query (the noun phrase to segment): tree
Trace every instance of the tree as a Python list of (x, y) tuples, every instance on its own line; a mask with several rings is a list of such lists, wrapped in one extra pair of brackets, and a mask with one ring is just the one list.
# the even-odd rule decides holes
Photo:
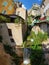
[(10, 22), (10, 18), (8, 18), (2, 15), (0, 15), (0, 22), (4, 22), (9, 23)]
[(27, 19), (27, 23), (30, 24), (32, 23), (31, 18), (31, 16), (28, 16)]

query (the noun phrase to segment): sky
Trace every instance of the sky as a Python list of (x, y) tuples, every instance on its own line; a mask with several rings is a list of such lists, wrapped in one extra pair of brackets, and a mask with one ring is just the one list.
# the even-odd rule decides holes
[[(22, 2), (23, 6), (22, 4), (22, 7), (28, 10), (32, 7), (33, 4), (38, 3), (36, 4), (41, 4), (42, 2), (42, 0), (19, 0), (17, 1)], [(16, 1), (17, 0), (15, 0), (15, 1)]]

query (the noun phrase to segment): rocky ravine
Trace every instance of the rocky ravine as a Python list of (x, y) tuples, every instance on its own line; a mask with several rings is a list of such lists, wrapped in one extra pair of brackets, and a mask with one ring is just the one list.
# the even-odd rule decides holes
[(1, 44), (0, 42), (0, 65), (11, 65), (12, 63), (11, 56), (9, 54), (5, 53), (3, 46), (2, 42)]

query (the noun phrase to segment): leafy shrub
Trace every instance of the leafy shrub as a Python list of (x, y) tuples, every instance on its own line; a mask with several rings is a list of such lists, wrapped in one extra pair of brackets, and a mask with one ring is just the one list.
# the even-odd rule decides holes
[(43, 57), (44, 53), (43, 55), (43, 50), (41, 49), (37, 49), (39, 50), (35, 49), (34, 50), (32, 49), (31, 48), (31, 53), (30, 57), (31, 61), (31, 65), (45, 65), (44, 62), (45, 61)]
[[(35, 34), (32, 30), (30, 34), (30, 35), (27, 40), (30, 40), (31, 38), (35, 40), (32, 42), (31, 41), (26, 43), (27, 44), (29, 44), (31, 49), (32, 49), (31, 52), (30, 58), (31, 60), (31, 65), (45, 65), (44, 62), (43, 58), (44, 60), (43, 55), (42, 44), (41, 44), (45, 39), (46, 41), (48, 37), (47, 33), (42, 34), (44, 33), (40, 32), (37, 33), (39, 34)], [(31, 44), (32, 44), (32, 45), (31, 46)]]
[(2, 15), (0, 15), (0, 21), (3, 22), (10, 22), (10, 18), (8, 18)]
[(7, 53), (14, 57), (15, 58), (19, 57), (17, 55), (13, 50), (11, 46), (4, 44), (4, 48), (6, 52)]
[(32, 23), (31, 18), (31, 16), (28, 16), (27, 21), (28, 24), (31, 24)]
[(11, 46), (4, 44), (4, 48), (6, 53), (10, 54), (13, 58), (12, 60), (15, 64), (16, 65), (20, 65), (20, 61), (21, 57), (18, 57), (18, 56), (13, 50)]
[(16, 23), (20, 22), (20, 18), (18, 16), (15, 20), (15, 24)]
[[(32, 44), (36, 45), (40, 44), (45, 40), (47, 40), (48, 36), (48, 34), (46, 33), (43, 34), (42, 32), (38, 32), (38, 34), (35, 34), (32, 30), (30, 34), (27, 38), (27, 41), (30, 41), (25, 44), (27, 44), (34, 45)], [(31, 40), (32, 39), (35, 41), (31, 42)]]

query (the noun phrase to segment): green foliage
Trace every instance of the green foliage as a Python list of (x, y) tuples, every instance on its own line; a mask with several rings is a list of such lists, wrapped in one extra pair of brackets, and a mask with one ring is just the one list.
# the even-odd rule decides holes
[(31, 24), (32, 23), (31, 18), (31, 16), (28, 16), (27, 20), (28, 24)]
[(10, 22), (10, 18), (8, 18), (4, 16), (0, 15), (0, 21), (3, 22), (8, 22), (9, 23)]
[[(28, 47), (29, 46), (31, 48), (35, 48), (33, 49), (37, 48), (35, 49), (42, 48), (39, 46), (43, 41), (47, 40), (48, 36), (48, 34), (46, 33), (38, 32), (38, 34), (35, 34), (35, 32), (31, 31), (30, 35), (27, 37), (27, 41), (26, 41), (22, 44), (24, 44), (24, 47)], [(33, 42), (30, 40), (33, 39)]]
[(44, 54), (42, 49), (40, 49), (36, 50), (38, 49), (33, 50), (35, 49), (31, 49), (31, 53), (30, 57), (31, 61), (31, 65), (47, 65), (43, 62), (45, 61), (43, 54), (44, 56)]
[[(44, 55), (42, 47), (42, 43), (45, 39), (46, 41), (48, 37), (48, 34), (46, 33), (38, 32), (38, 34), (35, 34), (35, 32), (31, 31), (30, 35), (27, 37), (27, 41), (24, 42), (25, 47), (27, 47), (31, 48), (30, 61), (31, 59), (31, 65), (47, 65), (45, 64), (44, 64), (44, 60), (43, 55)], [(33, 41), (30, 40), (33, 39)]]
[[(45, 39), (46, 41), (48, 37), (47, 33), (38, 32), (38, 34), (35, 34), (32, 30), (31, 32), (27, 39), (27, 43), (25, 44), (29, 45), (29, 46), (31, 49), (31, 53), (30, 57), (31, 61), (31, 65), (45, 65), (44, 62), (44, 58), (43, 57), (44, 53), (43, 55), (42, 44), (42, 43)], [(32, 42), (31, 39), (35, 40)]]
[(31, 40), (31, 38), (35, 38), (36, 37), (35, 33), (31, 31), (30, 35), (28, 36)]
[(20, 57), (18, 57), (18, 55), (13, 51), (12, 47), (6, 44), (4, 44), (4, 48), (6, 53), (10, 54), (13, 58), (12, 60), (15, 64), (16, 65), (20, 65)]
[(15, 58), (19, 57), (17, 55), (13, 50), (11, 46), (4, 44), (4, 48), (6, 52), (7, 53), (14, 57)]
[[(38, 34), (35, 34), (32, 30), (29, 36), (28, 35), (27, 41), (30, 41), (26, 43), (28, 44), (26, 45), (30, 44), (30, 45), (34, 45), (36, 48), (38, 44), (41, 44), (45, 39), (46, 41), (48, 37), (47, 33), (38, 32)], [(33, 39), (33, 42), (30, 40)], [(31, 47), (32, 47), (33, 46), (31, 46)]]
[(1, 15), (0, 16), (0, 21), (5, 21), (6, 17), (5, 17)]
[(18, 16), (15, 20), (15, 24), (16, 23), (20, 22), (20, 18)]
[(23, 47), (26, 47), (26, 41), (25, 41), (22, 43)]
[(5, 22), (8, 23), (10, 23), (10, 21), (11, 23), (10, 18), (6, 18)]

